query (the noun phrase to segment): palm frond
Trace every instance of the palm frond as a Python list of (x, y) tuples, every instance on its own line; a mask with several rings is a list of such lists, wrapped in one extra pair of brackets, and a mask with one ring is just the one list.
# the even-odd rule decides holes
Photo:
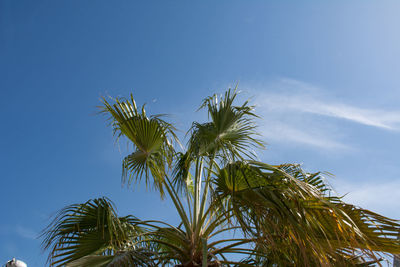
[[(291, 262), (308, 265), (314, 261), (320, 264), (329, 264), (333, 258), (337, 261), (344, 257), (337, 257), (337, 250), (346, 248), (354, 254), (360, 251), (368, 258), (376, 260), (375, 250), (385, 251), (393, 253), (400, 250), (398, 242), (392, 237), (396, 236), (400, 226), (395, 221), (367, 211), (350, 206), (342, 202), (336, 197), (326, 197), (325, 193), (328, 187), (321, 184), (316, 175), (307, 175), (303, 172), (301, 178), (297, 179), (279, 168), (262, 163), (254, 162), (236, 162), (227, 165), (217, 173), (217, 177), (214, 181), (216, 188), (214, 198), (230, 206), (236, 219), (246, 234), (255, 238), (258, 250), (268, 254), (268, 260), (280, 260), (284, 258)], [(306, 183), (307, 179), (311, 184)]]
[(191, 128), (191, 136), (189, 142), (189, 151), (201, 156), (206, 156), (215, 155), (225, 159), (242, 158), (245, 156), (252, 158), (256, 157), (253, 149), (260, 148), (264, 148), (264, 143), (255, 137), (257, 135), (256, 126), (253, 119), (257, 117), (252, 111), (254, 107), (249, 105), (247, 101), (242, 106), (235, 106), (234, 101), (237, 96), (237, 90), (228, 90), (222, 98), (214, 95), (205, 99), (199, 109), (206, 107), (211, 121), (206, 123), (200, 123), (194, 122)]
[(50, 249), (49, 262), (51, 266), (61, 266), (79, 259), (83, 257), (93, 255), (114, 254), (115, 252), (124, 248), (143, 230), (138, 224), (138, 220), (132, 216), (122, 217), (118, 217), (115, 211), (113, 204), (106, 198), (91, 199), (85, 203), (72, 205), (66, 207), (59, 212), (52, 222), (42, 234), (44, 238), (43, 245), (44, 249)]
[[(162, 115), (155, 115), (148, 117), (143, 106), (140, 113), (138, 110), (132, 95), (130, 100), (120, 99), (115, 99), (115, 103), (109, 103), (104, 97), (102, 111), (110, 116), (111, 124), (117, 139), (124, 135), (133, 144), (134, 152), (123, 159), (123, 168), (122, 181), (129, 185), (133, 182), (140, 181), (144, 175), (147, 185), (153, 185), (163, 196), (163, 181), (167, 168), (171, 167), (174, 154), (175, 154), (173, 144), (178, 140), (173, 126), (162, 119)], [(154, 180), (150, 183), (150, 177)]]

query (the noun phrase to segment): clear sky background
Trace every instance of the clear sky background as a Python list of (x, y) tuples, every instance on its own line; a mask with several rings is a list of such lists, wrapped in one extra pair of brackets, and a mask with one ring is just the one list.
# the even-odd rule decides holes
[(111, 129), (106, 126), (105, 118), (96, 114), (100, 96), (127, 96), (132, 93), (139, 104), (147, 103), (148, 113), (172, 113), (171, 119), (184, 134), (193, 120), (203, 120), (205, 116), (195, 111), (203, 98), (215, 92), (220, 93), (239, 81), (243, 100), (251, 96), (260, 116), (260, 131), (269, 145), (267, 151), (259, 153), (261, 160), (271, 163), (302, 163), (304, 168), (311, 171), (323, 170), (336, 174), (329, 181), (347, 201), (400, 220), (400, 168), (399, 161), (400, 141), (400, 1), (209, 1), (46, 1), (0, 0), (0, 111), (2, 122), (0, 128), (1, 209), (0, 232), (0, 265), (13, 257), (26, 261), (30, 267), (44, 266), (47, 254), (41, 254), (39, 233), (49, 222), (49, 217), (65, 205), (83, 202), (91, 198), (107, 196), (115, 202), (121, 215), (132, 214), (142, 219), (163, 219), (174, 223), (177, 217), (167, 201), (160, 203), (158, 196), (145, 190), (145, 185), (133, 190), (120, 187), (121, 161), (127, 152), (114, 144)]

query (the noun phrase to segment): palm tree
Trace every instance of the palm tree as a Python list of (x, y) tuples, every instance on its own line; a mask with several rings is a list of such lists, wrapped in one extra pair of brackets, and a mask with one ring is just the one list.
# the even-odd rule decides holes
[(296, 164), (271, 165), (258, 161), (254, 151), (265, 146), (259, 139), (254, 121), (257, 117), (247, 101), (240, 105), (235, 105), (236, 90), (229, 90), (222, 96), (213, 95), (202, 102), (200, 109), (206, 109), (210, 120), (205, 123), (194, 122), (188, 133), (189, 137), (186, 149), (179, 145), (174, 126), (166, 121), (161, 115), (147, 116), (144, 106), (139, 111), (133, 98), (109, 100), (102, 98), (102, 112), (108, 115), (116, 138), (125, 137), (133, 149), (132, 153), (125, 157), (122, 164), (122, 182), (128, 185), (142, 180), (160, 193), (160, 197), (170, 197), (179, 217), (180, 225), (172, 225), (162, 221), (143, 221), (133, 216), (119, 217), (112, 202), (104, 197), (63, 208), (43, 232), (43, 247), (50, 250), (49, 265), (54, 266), (351, 266), (366, 266), (380, 261), (380, 252), (396, 254), (400, 252), (400, 244), (396, 237), (400, 227), (397, 221), (343, 202), (324, 181), (321, 173), (308, 173)]

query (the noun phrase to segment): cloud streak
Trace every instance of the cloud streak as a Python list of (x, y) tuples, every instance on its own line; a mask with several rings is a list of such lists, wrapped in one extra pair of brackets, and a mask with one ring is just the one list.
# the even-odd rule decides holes
[(263, 118), (262, 133), (267, 138), (284, 142), (293, 142), (309, 146), (331, 150), (336, 149), (346, 149), (351, 148), (342, 140), (346, 135), (338, 125), (339, 120), (348, 121), (360, 125), (364, 125), (380, 129), (396, 131), (400, 130), (400, 111), (391, 111), (379, 109), (368, 109), (352, 105), (346, 104), (341, 101), (336, 100), (321, 88), (299, 81), (287, 79), (282, 79), (277, 82), (268, 84), (263, 86), (249, 87), (257, 89), (245, 90), (255, 97), (255, 101), (257, 108), (257, 113)]
[(373, 181), (360, 183), (358, 182), (350, 182), (342, 180), (337, 180), (333, 185), (337, 192), (342, 195), (345, 194), (344, 201), (354, 204), (385, 215), (392, 218), (399, 219), (400, 199), (400, 191), (395, 189), (400, 188), (400, 179), (395, 180), (385, 181)]
[(320, 148), (331, 149), (348, 149), (349, 147), (342, 143), (333, 139), (326, 133), (322, 129), (318, 130), (306, 131), (299, 127), (293, 124), (283, 123), (273, 120), (269, 120), (260, 127), (263, 137), (271, 140), (282, 141), (286, 143), (300, 143), (306, 145)]
[(291, 110), (297, 112), (302, 112), (348, 120), (356, 123), (391, 130), (398, 130), (400, 125), (400, 112), (394, 111), (388, 111), (372, 109), (364, 109), (340, 103), (332, 102), (328, 100), (323, 100), (317, 99), (309, 95), (304, 95), (300, 94), (294, 95), (286, 95), (262, 93), (261, 96), (262, 99), (260, 105), (268, 105), (270, 109), (279, 110)]
[(16, 233), (21, 237), (26, 239), (30, 239), (33, 240), (37, 239), (38, 235), (38, 233), (31, 229), (24, 226), (18, 225), (17, 225), (15, 229)]

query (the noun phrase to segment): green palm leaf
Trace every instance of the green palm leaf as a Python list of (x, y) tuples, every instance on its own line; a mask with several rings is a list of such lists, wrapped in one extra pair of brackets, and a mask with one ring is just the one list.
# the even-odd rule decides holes
[(87, 201), (87, 203), (71, 205), (61, 210), (52, 222), (42, 234), (44, 238), (43, 245), (45, 249), (51, 249), (49, 260), (50, 264), (56, 266), (61, 266), (87, 256), (108, 254), (112, 254), (128, 246), (133, 239), (143, 231), (138, 224), (138, 220), (132, 216), (122, 217), (117, 216), (112, 203), (106, 198), (100, 198)]
[[(138, 181), (144, 176), (146, 180), (146, 185), (153, 185), (163, 196), (163, 182), (166, 172), (166, 168), (170, 167), (175, 153), (172, 144), (177, 138), (174, 132), (175, 128), (167, 122), (161, 119), (162, 115), (155, 115), (148, 118), (143, 105), (141, 113), (137, 108), (132, 95), (130, 100), (116, 99), (114, 104), (109, 103), (104, 97), (102, 111), (110, 116), (111, 124), (115, 135), (119, 138), (123, 136), (129, 139), (133, 145), (134, 149), (133, 153), (124, 158), (123, 163), (123, 182), (130, 184), (134, 181)], [(153, 178), (153, 184), (149, 181), (151, 175)]]
[(217, 155), (225, 159), (231, 159), (235, 157), (241, 158), (244, 156), (255, 157), (255, 153), (249, 149), (254, 148), (264, 148), (263, 142), (253, 136), (257, 135), (254, 120), (257, 116), (252, 111), (254, 107), (248, 105), (247, 101), (241, 106), (235, 106), (234, 101), (237, 96), (236, 88), (234, 91), (228, 90), (222, 98), (214, 95), (205, 99), (200, 108), (207, 108), (208, 113), (211, 121), (206, 123), (200, 123), (194, 122), (191, 129), (192, 133), (189, 142), (189, 151), (196, 155), (205, 156)]

